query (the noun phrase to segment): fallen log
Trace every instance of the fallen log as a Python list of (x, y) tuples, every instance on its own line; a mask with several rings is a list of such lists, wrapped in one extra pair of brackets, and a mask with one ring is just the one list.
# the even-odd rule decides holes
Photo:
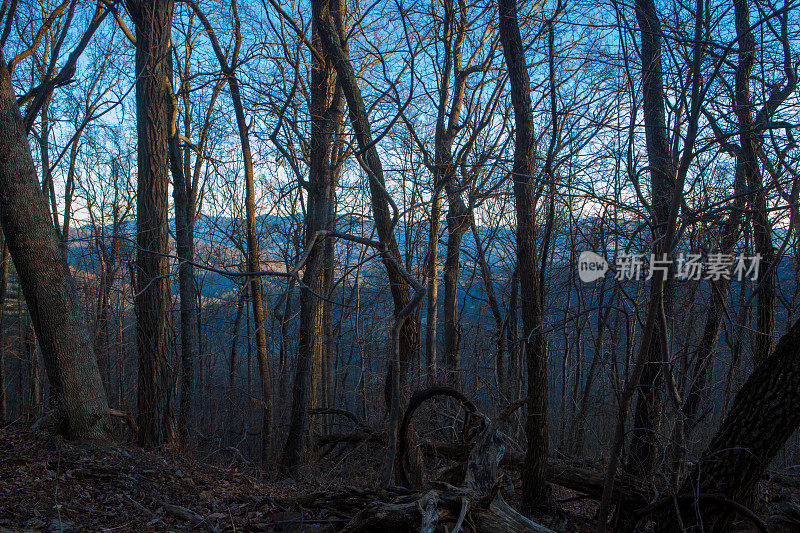
[[(597, 500), (601, 499), (605, 475), (602, 472), (561, 460), (548, 459), (547, 478), (550, 483), (579, 492), (593, 499)], [(650, 502), (657, 496), (653, 486), (648, 484), (636, 477), (619, 472), (614, 479), (613, 501), (625, 504), (630, 504), (633, 508), (637, 508)], [(501, 466), (510, 470), (519, 470), (523, 464), (524, 454), (510, 451), (503, 459)]]
[(172, 515), (187, 521), (197, 528), (202, 528), (206, 530), (210, 533), (220, 533), (220, 531), (206, 518), (187, 508), (161, 501), (159, 504), (165, 511)]
[(364, 432), (346, 433), (335, 433), (324, 435), (317, 435), (316, 440), (317, 446), (322, 446), (341, 443), (350, 444), (357, 444), (369, 442), (385, 445), (389, 442), (386, 433), (362, 431)]
[[(604, 479), (604, 473), (600, 471), (566, 461), (554, 459), (548, 459), (547, 479), (550, 483), (579, 492), (595, 500), (599, 500), (602, 494)], [(633, 476), (622, 473), (618, 473), (615, 479), (613, 496), (615, 501), (629, 504), (635, 508), (648, 504), (656, 497), (656, 492), (652, 486)], [(427, 442), (419, 444), (422, 452), (429, 455), (446, 456), (454, 460), (466, 457), (468, 452), (464, 447), (447, 443)], [(523, 463), (524, 454), (517, 452), (507, 452), (503, 456), (500, 462), (500, 467), (508, 470), (519, 471)]]
[[(409, 455), (414, 447), (426, 456), (447, 458), (455, 463), (466, 463), (474, 446), (454, 444), (449, 442), (425, 441), (410, 445), (406, 433), (411, 415), (425, 401), (437, 396), (449, 396), (463, 403), (474, 417), (481, 416), (470, 401), (458, 392), (444, 387), (437, 387), (414, 394), (404, 417), (404, 425), (400, 435), (399, 452)], [(601, 498), (604, 481), (604, 472), (563, 460), (549, 459), (547, 475), (549, 483), (571, 489), (597, 501)], [(665, 489), (648, 484), (638, 478), (619, 472), (615, 478), (613, 494), (613, 500), (634, 509), (651, 503), (659, 494), (665, 494)], [(383, 445), (388, 443), (387, 433), (371, 430), (349, 433), (341, 433), (319, 436), (317, 440), (317, 446), (334, 445), (338, 443), (355, 444), (367, 442)], [(522, 465), (524, 456), (520, 452), (505, 451), (500, 461), (500, 468), (519, 472)], [(494, 422), (483, 423), (496, 423), (496, 427), (524, 403), (522, 399), (512, 403), (500, 412)], [(412, 476), (405, 473), (403, 478), (408, 483)]]
[(477, 444), (472, 448), (466, 468), (465, 488), (448, 487), (402, 497), (389, 502), (374, 502), (359, 512), (342, 531), (349, 533), (363, 533), (375, 531), (393, 532), (420, 531), (432, 533), (440, 525), (453, 524), (453, 530), (460, 528), (467, 516), (479, 533), (553, 533), (550, 529), (534, 522), (523, 516), (506, 503), (499, 491), (499, 469), (501, 460), (505, 452), (505, 441), (496, 424), (487, 422), (487, 427), (477, 440)]
[[(471, 416), (482, 417), (477, 425), (464, 427), (483, 428), (470, 447), (462, 446), (460, 458), (466, 455), (462, 487), (458, 487), (439, 482), (432, 489), (402, 493), (403, 489), (392, 488), (380, 491), (350, 491), (342, 495), (323, 495), (305, 499), (301, 505), (327, 509), (338, 516), (359, 508), (358, 502), (368, 501), (355, 514), (342, 531), (347, 533), (423, 531), (432, 533), (442, 528), (452, 531), (459, 531), (466, 520), (480, 533), (552, 533), (551, 530), (524, 517), (505, 502), (500, 492), (500, 464), (506, 451), (505, 438), (499, 429), (500, 420), (492, 421), (479, 415), (468, 400), (455, 391), (437, 388), (416, 396), (404, 418), (404, 427), (408, 427), (409, 414), (427, 398), (446, 396), (454, 398), (466, 405)], [(409, 454), (407, 446), (403, 453)]]

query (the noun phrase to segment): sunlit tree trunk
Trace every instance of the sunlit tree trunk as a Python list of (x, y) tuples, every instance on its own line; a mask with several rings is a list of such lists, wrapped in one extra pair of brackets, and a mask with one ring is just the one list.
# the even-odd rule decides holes
[[(326, 288), (330, 287), (328, 261), (328, 240), (314, 242), (304, 267), (303, 286), (300, 291), (300, 321), (297, 364), (293, 386), (289, 432), (281, 463), (286, 468), (295, 468), (301, 463), (307, 451), (309, 431), (308, 409), (325, 403), (327, 394), (326, 386), (333, 385), (323, 368), (330, 355), (326, 353), (326, 304), (318, 295), (325, 295)], [(335, 18), (338, 31), (343, 34), (342, 22), (345, 6), (343, 1), (335, 0), (329, 3), (313, 3), (314, 29), (313, 41), (321, 54), (312, 57), (311, 99), (310, 104), (311, 125), (309, 178), (307, 187), (308, 197), (305, 221), (306, 246), (310, 246), (317, 231), (334, 230), (335, 212), (335, 188), (336, 184), (332, 149), (335, 135), (344, 114), (344, 97), (336, 81), (336, 72), (334, 66), (320, 45), (318, 22), (322, 10), (329, 10)]]

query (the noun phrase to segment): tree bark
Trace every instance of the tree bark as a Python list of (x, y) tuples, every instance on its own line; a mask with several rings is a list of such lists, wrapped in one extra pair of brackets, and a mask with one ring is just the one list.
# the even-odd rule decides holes
[(0, 257), (0, 423), (6, 422), (7, 416), (6, 389), (5, 378), (5, 356), (4, 331), (3, 323), (5, 307), (5, 301), (8, 283), (9, 263), (9, 250), (3, 238), (2, 253)]
[[(461, 355), (460, 351), (462, 334), (459, 318), (459, 287), (461, 246), (464, 234), (469, 228), (469, 216), (467, 208), (457, 191), (448, 192), (449, 206), (447, 216), (448, 239), (447, 244), (447, 252), (443, 274), (444, 288), (445, 295), (443, 312), (444, 324), (444, 361), (448, 376), (447, 383), (459, 391), (463, 390), (463, 379), (461, 365)], [(447, 189), (455, 189), (449, 185)]]
[(434, 178), (434, 189), (431, 201), (431, 216), (429, 228), (428, 249), (426, 259), (427, 293), (426, 326), (426, 353), (429, 385), (434, 385), (438, 378), (438, 357), (437, 353), (438, 321), (438, 300), (439, 272), (438, 259), (439, 239), (442, 211), (442, 187)]
[(522, 504), (525, 511), (530, 512), (548, 501), (546, 471), (549, 444), (547, 412), (548, 398), (546, 339), (541, 331), (543, 320), (539, 268), (537, 260), (536, 195), (534, 178), (536, 154), (529, 77), (520, 33), (515, 0), (498, 0), (500, 38), (508, 71), (515, 122), (515, 141), (513, 175), (517, 222), (517, 256), (520, 284), (522, 325), (528, 375), (527, 416), (525, 426), (528, 443), (522, 473)]
[(138, 408), (137, 423), (140, 430), (137, 439), (140, 446), (155, 446), (168, 442), (171, 415), (170, 398), (170, 354), (171, 334), (169, 325), (170, 301), (168, 229), (169, 145), (171, 122), (171, 110), (169, 57), (174, 0), (129, 0), (128, 5), (136, 30), (136, 92), (138, 149), (136, 299), (135, 304), (137, 324), (138, 376), (137, 403)]
[[(771, 355), (753, 372), (735, 398), (728, 414), (703, 454), (682, 484), (680, 492), (688, 494), (703, 493), (718, 495), (746, 505), (768, 466), (800, 424), (800, 410), (796, 409), (800, 401), (800, 320), (797, 320), (779, 342)], [(705, 531), (717, 533), (727, 531), (731, 517), (731, 507), (701, 501), (699, 509)], [(684, 528), (697, 525), (698, 517), (692, 502), (680, 505)], [(674, 510), (670, 510), (662, 523), (665, 531), (681, 531), (675, 519)]]
[(9, 252), (12, 257), (41, 348), (54, 402), (57, 407), (57, 428), (70, 438), (106, 441), (111, 439), (108, 405), (97, 365), (85, 316), (77, 297), (75, 285), (61, 251), (45, 199), (40, 187), (5, 59), (0, 52), (0, 218)]
[(170, 164), (173, 181), (173, 196), (175, 211), (175, 225), (177, 254), (180, 260), (178, 269), (180, 298), (181, 350), (181, 392), (179, 408), (178, 427), (181, 445), (185, 448), (190, 446), (196, 431), (193, 412), (194, 398), (195, 364), (199, 354), (199, 336), (197, 303), (198, 299), (198, 292), (192, 263), (194, 259), (194, 241), (195, 207), (191, 191), (191, 185), (185, 173), (184, 167), (181, 163), (181, 152), (174, 123), (169, 142)]
[(335, 67), (320, 44), (318, 22), (323, 10), (329, 10), (334, 17), (339, 35), (343, 35), (343, 19), (346, 6), (342, 0), (313, 3), (313, 43), (321, 53), (312, 57), (312, 70), (310, 110), (311, 124), (309, 177), (307, 186), (308, 198), (305, 222), (306, 246), (313, 245), (304, 267), (303, 284), (300, 293), (300, 321), (297, 364), (292, 393), (292, 409), (288, 436), (281, 461), (284, 468), (293, 469), (301, 464), (308, 450), (309, 423), (308, 410), (325, 402), (325, 387), (328, 383), (323, 372), (326, 338), (325, 301), (315, 295), (324, 294), (330, 284), (326, 258), (329, 241), (311, 243), (317, 231), (334, 230), (336, 174), (334, 170), (333, 149), (334, 138), (344, 115), (344, 97), (337, 83)]

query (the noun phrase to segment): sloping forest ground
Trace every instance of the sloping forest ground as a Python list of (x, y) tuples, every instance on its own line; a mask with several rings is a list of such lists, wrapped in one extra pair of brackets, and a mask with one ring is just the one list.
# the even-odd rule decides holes
[[(374, 443), (346, 447), (293, 480), (248, 465), (234, 454), (229, 454), (227, 460), (202, 458), (188, 459), (169, 449), (146, 451), (127, 445), (112, 447), (71, 443), (49, 432), (10, 425), (0, 430), (0, 532), (51, 531), (338, 531), (344, 529), (358, 511), (374, 500), (404, 494), (400, 488), (379, 489), (381, 460), (386, 451)], [(590, 531), (596, 504), (578, 493), (555, 485), (552, 493), (559, 510), (533, 517), (535, 521), (555, 531)], [(776, 503), (798, 501), (800, 482), (781, 479), (764, 484), (764, 497)], [(762, 515), (771, 530), (798, 531), (800, 520), (791, 526), (786, 511), (782, 519), (767, 518), (769, 508), (787, 508), (764, 505)], [(502, 490), (507, 500), (516, 508), (518, 481), (511, 473)], [(470, 532), (471, 526), (467, 519), (461, 530)], [(742, 521), (737, 529), (747, 531), (749, 526)]]
[[(375, 445), (364, 445), (319, 464), (293, 480), (245, 464), (234, 456), (224, 462), (183, 458), (174, 450), (145, 451), (131, 446), (106, 447), (89, 444), (75, 444), (45, 431), (32, 431), (13, 426), (0, 430), (0, 531), (281, 531), (339, 531), (351, 518), (346, 512), (315, 501), (340, 497), (352, 500), (354, 513), (363, 501), (373, 499), (372, 490), (379, 486), (380, 459), (385, 452)], [(588, 524), (586, 517), (575, 515), (538, 517), (542, 523), (560, 530), (566, 522), (571, 531), (582, 531)]]

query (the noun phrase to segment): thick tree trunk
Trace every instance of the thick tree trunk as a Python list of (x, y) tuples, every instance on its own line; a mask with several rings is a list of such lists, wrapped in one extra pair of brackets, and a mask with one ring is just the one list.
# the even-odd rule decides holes
[(543, 323), (543, 313), (537, 248), (535, 174), (535, 146), (529, 77), (519, 27), (515, 0), (499, 0), (499, 31), (509, 77), (515, 122), (515, 142), (513, 174), (517, 222), (517, 257), (520, 283), (522, 324), (528, 373), (527, 416), (525, 427), (528, 443), (522, 472), (523, 488), (522, 500), (523, 508), (528, 512), (546, 503), (548, 498), (546, 471), (549, 444), (547, 412), (548, 397), (546, 340), (541, 330)]
[(5, 376), (5, 345), (3, 321), (5, 314), (5, 301), (8, 283), (9, 263), (9, 250), (3, 238), (2, 253), (0, 257), (0, 423), (6, 422), (7, 416), (6, 389)]
[(61, 431), (71, 438), (80, 439), (107, 440), (111, 438), (107, 401), (98, 369), (84, 313), (77, 298), (75, 285), (60, 247), (46, 203), (39, 184), (5, 60), (0, 53), (0, 218), (9, 252), (12, 257), (41, 348)]
[(136, 299), (138, 371), (137, 407), (138, 443), (142, 446), (154, 446), (168, 442), (171, 415), (170, 400), (170, 292), (168, 234), (169, 142), (171, 134), (171, 100), (169, 58), (174, 0), (130, 0), (128, 6), (136, 28), (136, 91), (138, 150)]
[[(782, 449), (788, 439), (800, 426), (800, 410), (796, 408), (800, 401), (800, 319), (779, 342), (773, 352), (753, 373), (736, 396), (728, 414), (710, 443), (681, 486), (681, 493), (692, 494), (696, 493), (718, 495), (740, 503), (747, 504), (764, 473), (777, 453)], [(727, 532), (732, 509), (728, 506), (701, 501), (699, 506), (704, 532)], [(699, 517), (689, 501), (681, 506), (684, 527), (695, 525)], [(680, 531), (673, 508), (662, 521), (664, 531)]]
[[(313, 244), (305, 264), (300, 299), (301, 313), (298, 348), (298, 358), (292, 393), (292, 410), (288, 436), (281, 461), (284, 468), (293, 469), (302, 463), (308, 448), (309, 423), (308, 410), (325, 403), (325, 387), (329, 382), (323, 372), (326, 344), (325, 301), (315, 295), (324, 294), (329, 285), (327, 263), (328, 241), (318, 241)], [(318, 231), (334, 229), (335, 213), (335, 175), (332, 158), (334, 137), (344, 115), (344, 98), (337, 84), (335, 68), (320, 44), (318, 22), (322, 9), (328, 9), (336, 18), (337, 32), (343, 33), (342, 22), (345, 6), (342, 0), (313, 4), (314, 42), (322, 57), (312, 56), (310, 161), (308, 185), (308, 204), (305, 220), (306, 246), (309, 246)]]

